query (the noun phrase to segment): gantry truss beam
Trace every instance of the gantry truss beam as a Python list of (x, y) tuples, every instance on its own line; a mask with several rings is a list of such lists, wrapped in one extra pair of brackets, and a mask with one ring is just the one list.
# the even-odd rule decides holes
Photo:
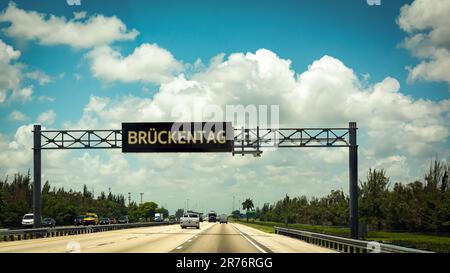
[(260, 155), (264, 149), (273, 148), (290, 148), (313, 147), (350, 147), (349, 139), (349, 128), (286, 128), (272, 129), (274, 128), (264, 129), (259, 128), (253, 129), (248, 129), (242, 128), (240, 129), (235, 129), (233, 154), (239, 154), (243, 155), (248, 154)]
[[(234, 128), (234, 145), (233, 154), (251, 154), (260, 155), (265, 148), (289, 148), (312, 147), (350, 147), (348, 139), (349, 135), (349, 128), (273, 128), (263, 129), (258, 127), (253, 129), (239, 128)], [(121, 130), (43, 130), (41, 133), (41, 144), (40, 148), (45, 150), (58, 149), (116, 149), (122, 147), (122, 134)]]
[(122, 144), (122, 135), (121, 130), (43, 130), (41, 133), (41, 149), (49, 150), (54, 149), (110, 149), (121, 148)]

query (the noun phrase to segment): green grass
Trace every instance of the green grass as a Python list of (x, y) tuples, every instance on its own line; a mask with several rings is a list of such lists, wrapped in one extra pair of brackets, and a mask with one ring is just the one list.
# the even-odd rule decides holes
[(264, 232), (269, 233), (275, 233), (274, 226), (271, 226), (261, 222), (251, 222), (251, 221), (247, 223), (246, 221), (234, 221), (234, 220), (232, 221), (238, 223), (243, 224), (250, 227), (255, 228)]
[(399, 232), (386, 232), (380, 231), (378, 232), (369, 232), (367, 240), (371, 241), (375, 241), (401, 246), (419, 249), (425, 250), (429, 250), (435, 252), (450, 253), (450, 237), (415, 233)]
[[(437, 252), (450, 253), (450, 236), (442, 236), (416, 233), (398, 232), (372, 231), (374, 232), (369, 232), (368, 236), (364, 239), (368, 241), (377, 241), (383, 243), (431, 251)], [(350, 232), (349, 228), (334, 227), (297, 224), (289, 224), (289, 228), (290, 228), (332, 235), (343, 236), (348, 236)], [(254, 221), (250, 220), (248, 224), (245, 220), (237, 220), (236, 222), (241, 223), (268, 233), (274, 233), (274, 226), (284, 227), (284, 223)]]

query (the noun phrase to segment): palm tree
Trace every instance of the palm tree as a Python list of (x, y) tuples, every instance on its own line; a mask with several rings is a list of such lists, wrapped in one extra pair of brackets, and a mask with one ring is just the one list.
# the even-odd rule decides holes
[(249, 198), (248, 198), (242, 203), (243, 209), (247, 211), (246, 215), (247, 221), (248, 223), (248, 214), (249, 210), (250, 210), (255, 207), (254, 206), (253, 201)]

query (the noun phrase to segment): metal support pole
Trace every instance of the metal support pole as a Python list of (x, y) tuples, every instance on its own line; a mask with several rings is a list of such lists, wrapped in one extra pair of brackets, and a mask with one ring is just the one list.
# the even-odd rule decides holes
[(358, 156), (357, 133), (357, 127), (356, 122), (350, 122), (349, 125), (349, 167), (350, 197), (350, 206), (349, 204), (350, 212), (350, 221), (351, 237), (358, 240), (358, 177)]
[(33, 202), (34, 224), (34, 228), (41, 228), (41, 125), (34, 125), (33, 136), (34, 136), (33, 155), (33, 175), (34, 179), (33, 194)]

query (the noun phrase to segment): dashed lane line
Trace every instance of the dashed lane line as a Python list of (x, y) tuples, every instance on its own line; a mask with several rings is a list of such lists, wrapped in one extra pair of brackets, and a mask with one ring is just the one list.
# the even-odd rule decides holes
[(215, 224), (212, 225), (203, 230), (198, 234), (196, 235), (195, 235), (184, 242), (179, 246), (173, 250), (169, 252), (174, 252), (175, 250), (179, 250), (185, 246), (186, 245), (192, 243), (193, 239), (191, 238), (197, 238), (199, 234), (202, 234), (204, 233), (215, 225)]

